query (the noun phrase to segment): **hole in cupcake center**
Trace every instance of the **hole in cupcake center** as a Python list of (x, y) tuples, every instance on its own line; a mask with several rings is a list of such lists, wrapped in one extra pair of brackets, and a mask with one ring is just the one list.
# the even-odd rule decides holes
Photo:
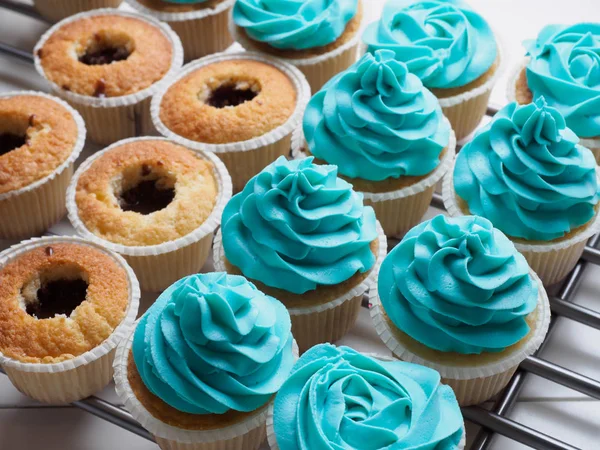
[(1, 156), (21, 147), (26, 144), (27, 138), (25, 134), (21, 135), (22, 134), (4, 133), (0, 133), (0, 156)]
[(79, 54), (79, 61), (87, 65), (102, 65), (111, 64), (115, 62), (126, 60), (132, 54), (134, 46), (133, 42), (128, 36), (120, 33), (107, 30), (96, 33), (87, 44), (83, 53)]
[(229, 82), (221, 85), (211, 91), (207, 101), (208, 104), (216, 108), (234, 107), (254, 99), (258, 95), (260, 91), (255, 87), (246, 82), (238, 83)]
[(131, 211), (146, 215), (159, 211), (167, 207), (173, 200), (175, 196), (174, 180), (155, 170), (148, 165), (143, 165), (139, 172), (138, 179), (131, 183), (118, 195), (119, 204), (123, 211)]

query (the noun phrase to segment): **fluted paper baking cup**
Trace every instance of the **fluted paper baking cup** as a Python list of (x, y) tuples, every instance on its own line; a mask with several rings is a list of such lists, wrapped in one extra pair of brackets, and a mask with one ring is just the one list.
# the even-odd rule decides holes
[[(274, 402), (269, 405), (267, 413), (266, 424), (266, 428), (267, 440), (270, 450), (280, 450), (277, 440), (274, 428)], [(376, 354), (366, 354), (373, 358), (378, 359), (385, 362), (396, 361), (396, 358), (393, 358)], [(463, 432), (461, 440), (458, 446), (457, 450), (463, 450), (466, 444), (466, 430), (463, 426)]]
[[(303, 74), (292, 65), (261, 54), (249, 52), (227, 52), (205, 57), (186, 65), (176, 76), (172, 77), (152, 99), (151, 110), (152, 120), (159, 133), (175, 142), (195, 150), (217, 153), (230, 171), (235, 191), (241, 190), (247, 181), (279, 156), (289, 154), (291, 134), (301, 121), (307, 103), (310, 98), (310, 88)], [(171, 131), (162, 121), (160, 117), (160, 109), (163, 97), (170, 87), (191, 73), (208, 65), (230, 60), (249, 60), (258, 61), (273, 66), (288, 76), (292, 82), (297, 94), (296, 106), (292, 114), (285, 123), (265, 134), (249, 140), (222, 144), (211, 144), (190, 140)]]
[[(378, 252), (376, 261), (368, 276), (359, 284), (334, 300), (311, 307), (293, 307), (287, 308), (291, 318), (293, 332), (301, 351), (304, 351), (316, 344), (326, 342), (335, 342), (345, 335), (355, 324), (361, 307), (363, 296), (376, 282), (377, 273), (381, 264), (387, 253), (387, 240), (381, 225), (377, 221), (378, 243)], [(226, 271), (226, 259), (222, 242), (221, 229), (214, 238), (213, 253), (215, 271)]]
[(101, 8), (117, 8), (122, 2), (122, 0), (34, 0), (35, 9), (45, 18), (51, 22), (56, 22), (65, 18), (81, 12)]
[[(297, 67), (307, 78), (313, 92), (317, 92), (326, 82), (338, 73), (348, 68), (357, 60), (360, 41), (365, 25), (364, 14), (359, 28), (353, 37), (342, 45), (324, 54), (306, 58), (288, 58), (277, 56), (277, 59)], [(249, 51), (256, 51), (260, 52), (260, 48), (249, 39), (245, 34), (240, 32), (237, 25), (233, 22), (233, 10), (229, 15), (229, 31), (234, 40), (238, 42), (243, 48)]]
[[(81, 113), (87, 124), (90, 139), (101, 144), (109, 144), (124, 138), (133, 137), (139, 134), (148, 134), (152, 132), (152, 123), (149, 109), (150, 99), (181, 67), (183, 63), (183, 50), (181, 42), (177, 34), (166, 24), (151, 17), (112, 8), (104, 8), (77, 14), (60, 21), (44, 33), (34, 48), (34, 63), (37, 71), (46, 81), (53, 92), (68, 102)], [(63, 89), (46, 77), (39, 55), (39, 51), (45, 44), (48, 39), (64, 25), (81, 19), (104, 15), (117, 15), (142, 20), (160, 29), (172, 44), (172, 59), (170, 68), (163, 78), (146, 88), (134, 93), (118, 97), (106, 97), (102, 98), (83, 95)]]
[(224, 0), (213, 7), (184, 12), (170, 12), (160, 11), (147, 7), (136, 0), (125, 0), (131, 7), (143, 14), (151, 16), (168, 24), (180, 37), (184, 50), (184, 56), (187, 61), (194, 60), (207, 55), (224, 51), (235, 42), (229, 32), (228, 26), (229, 18), (229, 11), (236, 0)]
[(410, 351), (395, 335), (390, 322), (386, 317), (378, 293), (377, 284), (370, 289), (371, 315), (376, 331), (382, 340), (395, 356), (402, 360), (426, 366), (436, 370), (442, 375), (443, 382), (453, 387), (462, 406), (479, 403), (488, 399), (504, 387), (521, 362), (534, 353), (539, 348), (547, 333), (550, 321), (550, 308), (546, 291), (537, 275), (531, 269), (530, 274), (538, 284), (539, 290), (536, 319), (533, 334), (525, 338), (527, 341), (517, 348), (513, 349), (493, 362), (466, 367), (462, 366), (450, 366), (426, 359)]
[[(563, 279), (573, 268), (582, 254), (588, 239), (600, 231), (600, 215), (598, 211), (595, 217), (579, 231), (569, 238), (556, 241), (529, 243), (513, 242), (517, 250), (524, 255), (530, 266), (547, 287)], [(453, 183), (453, 168), (444, 177), (442, 195), (444, 205), (450, 216), (455, 217), (467, 215), (460, 207)], [(600, 168), (596, 169), (599, 184), (600, 182)]]
[(70, 155), (48, 175), (22, 188), (0, 194), (0, 218), (0, 237), (7, 239), (12, 239), (41, 233), (62, 218), (66, 212), (65, 201), (65, 192), (72, 175), (74, 163), (80, 154), (84, 146), (86, 138), (86, 128), (83, 120), (79, 113), (65, 102), (55, 97), (43, 93), (32, 91), (13, 91), (0, 94), (0, 99), (18, 96), (36, 96), (52, 100), (66, 109), (72, 116), (77, 128), (77, 137)]
[[(258, 448), (265, 438), (265, 428), (267, 409), (263, 408), (240, 423), (212, 430), (188, 430), (176, 427), (165, 423), (153, 416), (136, 397), (128, 378), (128, 360), (132, 346), (135, 329), (135, 326), (127, 338), (122, 341), (117, 349), (114, 361), (114, 376), (116, 392), (125, 407), (142, 426), (155, 436), (162, 449), (211, 450), (245, 450)], [(293, 351), (296, 358), (298, 358), (298, 347), (294, 341)]]
[(94, 243), (75, 237), (44, 237), (27, 240), (0, 253), (0, 267), (25, 253), (37, 248), (59, 243), (67, 243), (88, 246), (102, 252), (110, 257), (127, 272), (129, 301), (125, 316), (109, 337), (99, 346), (74, 358), (61, 362), (48, 364), (40, 363), (25, 363), (5, 356), (0, 353), (0, 364), (16, 387), (23, 393), (43, 402), (65, 404), (88, 397), (108, 385), (112, 377), (112, 366), (114, 351), (118, 344), (131, 332), (139, 308), (140, 289), (134, 273), (122, 257)]
[(208, 258), (214, 232), (220, 224), (221, 216), (224, 208), (232, 194), (232, 188), (231, 179), (222, 161), (213, 154), (199, 150), (193, 151), (197, 156), (212, 163), (219, 190), (214, 208), (205, 222), (195, 230), (180, 238), (160, 244), (147, 246), (128, 246), (108, 241), (89, 231), (79, 216), (75, 198), (78, 181), (81, 175), (99, 158), (112, 149), (132, 142), (147, 141), (169, 141), (169, 139), (158, 137), (140, 137), (120, 141), (95, 154), (82, 163), (76, 172), (67, 191), (67, 203), (68, 217), (78, 233), (87, 239), (124, 256), (136, 273), (144, 290), (158, 291), (164, 289), (182, 277), (199, 271)]

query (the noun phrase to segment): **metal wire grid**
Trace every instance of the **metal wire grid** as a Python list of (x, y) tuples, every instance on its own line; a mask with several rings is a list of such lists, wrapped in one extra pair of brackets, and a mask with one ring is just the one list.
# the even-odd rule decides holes
[[(481, 427), (469, 450), (488, 450), (495, 432), (538, 450), (578, 450), (578, 448), (512, 420), (507, 417), (514, 405), (528, 375), (533, 374), (584, 394), (590, 397), (600, 400), (600, 382), (550, 362), (536, 357), (545, 346), (557, 320), (570, 319), (590, 327), (600, 330), (600, 312), (577, 305), (572, 300), (588, 264), (600, 265), (600, 251), (597, 247), (600, 242), (600, 234), (590, 239), (579, 262), (571, 273), (564, 281), (557, 295), (549, 297), (553, 316), (551, 322), (547, 338), (535, 355), (528, 358), (524, 361), (506, 388), (497, 398), (490, 410), (485, 409), (479, 405), (462, 408), (462, 412), (465, 419)], [(152, 435), (135, 421), (127, 411), (95, 396), (73, 403), (72, 405), (150, 441), (154, 441)], [(0, 0), (0, 7), (44, 21), (30, 5), (13, 0)], [(33, 55), (29, 52), (0, 42), (0, 53), (28, 62), (33, 63)], [(435, 193), (431, 206), (444, 211), (444, 206), (440, 195)], [(487, 116), (493, 116), (498, 109), (490, 106), (487, 111)], [(365, 297), (363, 307), (369, 307), (368, 301)]]

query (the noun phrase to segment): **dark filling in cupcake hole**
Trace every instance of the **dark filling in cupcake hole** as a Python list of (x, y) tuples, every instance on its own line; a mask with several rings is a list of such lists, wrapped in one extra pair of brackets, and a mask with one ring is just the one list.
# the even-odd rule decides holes
[(130, 50), (123, 46), (114, 46), (108, 45), (106, 46), (97, 47), (93, 49), (88, 48), (84, 54), (79, 57), (79, 61), (87, 65), (105, 65), (120, 61), (126, 60), (131, 54)]
[(175, 192), (174, 188), (166, 188), (158, 185), (158, 180), (144, 180), (135, 186), (121, 193), (119, 200), (120, 206), (123, 211), (131, 211), (146, 215), (159, 211), (167, 207), (173, 200), (175, 196)]
[(8, 153), (26, 144), (27, 140), (26, 135), (19, 135), (11, 133), (0, 133), (0, 156)]
[(216, 108), (234, 107), (254, 99), (259, 94), (249, 87), (244, 88), (240, 88), (235, 84), (229, 83), (220, 86), (212, 91), (207, 101), (208, 104)]
[(40, 289), (37, 290), (37, 301), (26, 304), (26, 313), (39, 319), (47, 319), (63, 314), (68, 317), (86, 298), (88, 283), (81, 279), (58, 279), (43, 283)]

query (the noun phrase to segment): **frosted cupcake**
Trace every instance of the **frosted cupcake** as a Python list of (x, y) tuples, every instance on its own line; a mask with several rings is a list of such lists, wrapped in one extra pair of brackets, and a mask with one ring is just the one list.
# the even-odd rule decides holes
[(517, 68), (509, 84), (508, 98), (521, 104), (526, 104), (543, 96), (550, 106), (554, 107), (564, 116), (567, 126), (582, 139), (581, 144), (590, 149), (594, 154), (596, 160), (600, 162), (600, 69), (600, 23), (581, 23), (573, 25), (549, 25), (542, 29), (536, 40), (524, 41), (528, 57)]
[(290, 312), (294, 334), (301, 351), (321, 342), (333, 342), (343, 336), (354, 324), (360, 309), (363, 295), (374, 282), (375, 273), (387, 250), (385, 237), (375, 217), (373, 209), (363, 205), (362, 196), (352, 190), (352, 186), (337, 176), (337, 167), (312, 164), (312, 158), (289, 161), (281, 157), (252, 179), (241, 193), (234, 196), (224, 209), (221, 230), (215, 239), (214, 249), (215, 269), (237, 274), (242, 274), (257, 284), (258, 288), (283, 302)]
[(161, 449), (185, 448), (191, 450), (257, 449), (265, 439), (265, 425), (268, 405), (289, 374), (296, 359), (289, 315), (281, 303), (261, 292), (244, 278), (223, 273), (211, 273), (190, 276), (179, 281), (166, 290), (140, 320), (133, 334), (119, 346), (115, 360), (115, 379), (117, 393), (132, 416), (154, 435)]
[(523, 106), (512, 103), (505, 107), (458, 154), (453, 172), (445, 178), (443, 193), (445, 205), (451, 215), (476, 214), (487, 218), (499, 229), (509, 236), (545, 285), (552, 285), (563, 279), (573, 268), (584, 250), (587, 239), (597, 232), (600, 227), (598, 211), (599, 192), (597, 166), (592, 152), (578, 144), (578, 138), (567, 126), (559, 111), (547, 105), (541, 97), (534, 103)]
[(121, 4), (123, 0), (34, 0), (34, 5), (36, 9), (44, 18), (53, 23), (81, 12), (102, 8), (116, 8)]
[(334, 448), (342, 448), (351, 450), (368, 449), (405, 449), (410, 448), (459, 450), (464, 448), (465, 438), (463, 419), (455, 396), (451, 388), (440, 383), (440, 375), (435, 371), (422, 366), (399, 361), (363, 355), (350, 348), (324, 344), (313, 347), (299, 359), (277, 395), (267, 421), (267, 434), (271, 450), (328, 450)]
[(303, 129), (298, 129), (293, 139), (293, 155), (304, 153), (316, 156), (316, 162), (337, 165), (339, 174), (364, 195), (365, 204), (372, 206), (387, 236), (402, 236), (421, 220), (431, 201), (436, 184), (451, 167), (455, 150), (455, 137), (434, 95), (424, 87), (418, 77), (408, 72), (406, 64), (394, 60), (394, 52), (381, 49), (373, 54), (367, 54), (353, 66), (335, 77), (310, 100), (304, 116)]
[(436, 95), (459, 140), (469, 135), (477, 126), (485, 114), (491, 92), (497, 77), (501, 59), (500, 51), (493, 33), (487, 22), (463, 0), (389, 0), (379, 21), (368, 25), (362, 39), (370, 53), (380, 49), (393, 50), (397, 59), (407, 64), (409, 70), (420, 78), (425, 86)]
[(190, 61), (207, 55), (224, 51), (234, 43), (228, 29), (229, 14), (235, 0), (125, 0), (129, 5), (141, 13), (148, 15), (167, 23), (179, 36), (183, 45), (185, 60)]
[(451, 386), (462, 406), (484, 402), (504, 388), (522, 361), (538, 349), (546, 335), (550, 319), (550, 310), (547, 296), (541, 283), (522, 255), (518, 253), (509, 239), (486, 219), (475, 216), (448, 218), (440, 215), (415, 227), (388, 255), (381, 266), (377, 289), (371, 289), (372, 317), (378, 334), (394, 354), (401, 359), (430, 367), (440, 372), (443, 382)]
[(298, 67), (306, 76), (313, 92), (317, 91), (332, 77), (347, 68), (356, 61), (362, 17), (362, 0), (305, 0), (290, 2), (266, 0), (236, 0), (233, 10), (230, 25), (231, 35), (246, 49), (268, 53)]

